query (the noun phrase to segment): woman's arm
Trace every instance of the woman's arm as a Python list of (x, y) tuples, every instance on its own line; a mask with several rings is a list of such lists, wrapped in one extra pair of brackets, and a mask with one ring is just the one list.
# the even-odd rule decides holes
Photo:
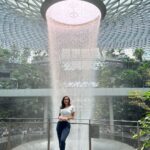
[(74, 119), (75, 115), (75, 112), (74, 112), (69, 116), (67, 116), (67, 120), (69, 120)]
[(66, 121), (69, 120), (74, 119), (75, 113), (74, 112), (69, 116), (59, 116), (58, 119), (62, 121)]

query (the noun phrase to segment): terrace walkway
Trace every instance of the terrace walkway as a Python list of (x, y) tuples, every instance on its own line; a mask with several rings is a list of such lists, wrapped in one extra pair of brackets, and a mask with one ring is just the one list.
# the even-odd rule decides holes
[[(134, 148), (128, 145), (117, 141), (105, 139), (93, 139), (92, 141), (93, 145), (92, 146), (92, 150), (135, 150)], [(47, 141), (45, 140), (36, 140), (38, 141), (34, 141), (24, 144), (20, 145), (17, 147), (12, 150), (46, 150), (47, 146)], [(70, 150), (71, 148), (71, 146), (69, 147), (68, 145), (72, 145), (68, 143), (70, 142), (74, 142), (68, 140), (67, 143), (66, 150)], [(53, 150), (53, 145), (54, 147), (53, 142), (51, 145), (51, 150)], [(56, 147), (58, 146), (56, 145), (54, 146)], [(80, 150), (79, 148), (78, 150)]]

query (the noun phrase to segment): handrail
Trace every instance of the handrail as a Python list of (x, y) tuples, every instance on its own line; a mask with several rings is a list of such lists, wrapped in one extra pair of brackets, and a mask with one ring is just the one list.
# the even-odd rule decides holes
[[(93, 121), (96, 122), (100, 123), (103, 122), (110, 122), (110, 120), (102, 119), (98, 119), (100, 120), (96, 119), (85, 119), (75, 118), (74, 121), (88, 121), (89, 123), (89, 120), (90, 120), (91, 124)], [(8, 120), (6, 121), (10, 120), (44, 120), (44, 118), (0, 118), (0, 123), (2, 119), (3, 121)], [(115, 122), (118, 123), (116, 122), (123, 123), (138, 123), (136, 124), (140, 123), (139, 119), (138, 121), (124, 120), (113, 120), (114, 124)], [(47, 118), (47, 120), (55, 120), (56, 119), (57, 121), (58, 118)], [(149, 124), (150, 122), (144, 122)]]
[[(98, 133), (105, 137), (106, 136), (110, 139), (112, 135), (114, 139), (115, 138), (122, 137), (116, 140), (118, 140), (125, 143), (127, 142), (131, 143), (129, 141), (125, 141), (125, 138), (129, 138), (132, 139), (132, 132), (129, 131), (131, 130), (125, 130), (128, 129), (132, 129), (132, 131), (137, 133), (138, 135), (140, 132), (141, 128), (139, 122), (139, 121), (118, 120), (114, 120), (114, 122), (119, 122), (120, 124), (115, 124), (111, 125), (109, 120), (99, 119), (100, 120), (94, 119), (75, 119), (70, 122), (72, 124), (83, 125), (87, 125), (87, 126), (89, 129), (88, 133), (89, 139), (89, 150), (91, 150), (91, 146), (92, 144), (91, 138), (93, 138), (92, 131), (95, 131), (94, 127), (93, 129), (92, 127), (96, 125), (96, 128), (98, 127), (98, 130), (97, 129), (95, 130), (100, 132)], [(10, 143), (8, 142), (11, 142), (9, 138), (10, 138), (11, 134), (11, 127), (13, 130), (13, 123), (14, 125), (18, 123), (29, 125), (30, 128), (30, 124), (34, 124), (32, 125), (38, 124), (36, 125), (40, 124), (40, 127), (43, 126), (42, 129), (44, 129), (43, 131), (45, 131), (47, 130), (47, 136), (48, 144), (47, 146), (48, 150), (50, 150), (50, 140), (51, 136), (50, 135), (51, 129), (51, 125), (58, 122), (58, 118), (47, 118), (46, 120), (42, 118), (0, 118), (0, 124), (3, 123), (9, 124), (5, 126), (8, 127), (8, 140), (7, 144), (9, 145)], [(136, 138), (134, 142), (137, 142), (138, 147), (140, 147), (141, 141), (140, 136), (137, 140)], [(45, 130), (44, 125), (43, 127), (44, 124), (47, 125), (47, 129)], [(115, 129), (115, 131), (111, 130), (112, 125)], [(130, 123), (137, 123), (135, 124), (131, 124), (130, 126)], [(121, 124), (122, 123), (129, 123), (127, 124)], [(109, 130), (105, 130), (105, 128), (107, 129)], [(35, 125), (34, 127), (36, 127)], [(133, 145), (132, 143), (131, 145)], [(31, 127), (32, 129), (32, 126)]]
[[(44, 118), (0, 118), (0, 120), (44, 120)], [(76, 118), (73, 120), (85, 120), (98, 121), (103, 121), (108, 122), (111, 120), (99, 119), (100, 120), (96, 119), (82, 119)], [(136, 121), (124, 120), (112, 120), (115, 122), (127, 122), (136, 123), (140, 121)], [(51, 120), (55, 119), (59, 119), (57, 118), (46, 118)]]

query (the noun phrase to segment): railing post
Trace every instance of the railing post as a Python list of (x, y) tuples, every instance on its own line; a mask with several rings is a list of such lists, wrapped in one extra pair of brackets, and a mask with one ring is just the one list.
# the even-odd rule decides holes
[(11, 150), (11, 134), (10, 136), (11, 132), (10, 134), (11, 130), (11, 123), (10, 122), (11, 120), (8, 121), (8, 127), (7, 125), (8, 129), (8, 137), (7, 141), (8, 139), (7, 146), (7, 150)]
[(137, 123), (137, 133), (138, 137), (137, 135), (138, 139), (137, 138), (138, 142), (137, 140), (138, 143), (138, 150), (140, 150), (140, 131), (139, 120)]
[(124, 128), (123, 121), (124, 120), (121, 120), (121, 142), (124, 143), (124, 129), (123, 126)]
[(48, 107), (49, 107), (48, 103), (48, 99), (46, 97), (44, 100), (44, 117), (43, 122), (44, 132), (48, 131), (47, 130), (48, 125), (47, 127), (48, 123), (47, 125), (48, 112)]
[(48, 150), (50, 150), (50, 119), (48, 119), (48, 129), (47, 127), (48, 131)]
[(92, 150), (92, 146), (91, 148), (92, 145), (91, 140), (91, 121), (89, 119), (89, 150)]

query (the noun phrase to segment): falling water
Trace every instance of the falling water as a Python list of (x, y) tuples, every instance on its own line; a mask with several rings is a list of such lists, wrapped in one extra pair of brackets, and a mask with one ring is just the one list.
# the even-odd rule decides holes
[[(101, 14), (98, 8), (92, 4), (84, 1), (76, 0), (68, 0), (66, 1), (62, 1), (54, 4), (47, 10), (46, 15), (48, 28), (49, 44), (49, 52), (50, 68), (53, 92), (53, 98), (52, 96), (53, 103), (52, 108), (53, 112), (53, 116), (55, 119), (58, 115), (59, 108), (61, 100), (64, 95), (67, 95), (71, 98), (72, 102), (76, 109), (76, 119), (88, 119), (91, 117), (92, 111), (93, 98), (91, 93), (86, 93), (87, 88), (93, 88), (95, 81), (95, 74), (93, 70), (93, 62), (95, 58), (97, 50), (96, 48), (97, 44), (97, 37), (99, 29)], [(73, 150), (88, 150), (88, 128), (84, 126), (80, 125), (72, 126), (70, 138), (71, 141), (67, 143), (66, 149), (69, 150), (70, 148)], [(57, 145), (58, 145), (55, 135), (52, 142), (56, 142), (54, 150), (58, 149)], [(73, 142), (74, 147), (69, 143)], [(55, 129), (53, 134), (56, 135)]]

